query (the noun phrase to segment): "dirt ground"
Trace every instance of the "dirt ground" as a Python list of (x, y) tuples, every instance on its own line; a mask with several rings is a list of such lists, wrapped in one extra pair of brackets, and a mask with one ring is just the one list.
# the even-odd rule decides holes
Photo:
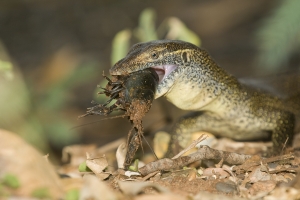
[[(13, 133), (1, 130), (0, 135), (2, 139), (0, 143), (2, 148), (0, 161), (1, 165), (1, 187), (0, 194), (2, 198), (14, 197), (30, 199), (34, 198), (43, 199), (157, 199), (218, 199), (222, 198), (235, 199), (300, 199), (300, 193), (299, 176), (298, 174), (300, 161), (299, 152), (295, 151), (277, 157), (263, 158), (257, 155), (249, 156), (247, 152), (261, 152), (266, 150), (265, 146), (270, 146), (270, 143), (250, 143), (236, 142), (226, 139), (215, 140), (214, 148), (202, 147), (192, 153), (173, 159), (161, 159), (157, 160), (151, 155), (145, 155), (141, 157), (142, 161), (136, 162), (131, 169), (137, 171), (126, 171), (116, 166), (123, 166), (125, 155), (121, 144), (115, 152), (117, 145), (125, 141), (118, 141), (108, 144), (109, 146), (97, 148), (96, 145), (76, 145), (65, 147), (63, 154), (63, 160), (65, 164), (54, 167), (48, 163), (47, 156), (43, 157), (35, 149)], [(233, 151), (242, 153), (229, 153)]]

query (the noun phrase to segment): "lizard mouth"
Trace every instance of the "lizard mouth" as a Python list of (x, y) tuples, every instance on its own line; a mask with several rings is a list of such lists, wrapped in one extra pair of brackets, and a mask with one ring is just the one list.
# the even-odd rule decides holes
[(176, 65), (161, 65), (163, 66), (158, 66), (150, 67), (154, 69), (157, 74), (159, 78), (159, 83), (161, 83), (170, 73), (174, 71), (177, 67)]

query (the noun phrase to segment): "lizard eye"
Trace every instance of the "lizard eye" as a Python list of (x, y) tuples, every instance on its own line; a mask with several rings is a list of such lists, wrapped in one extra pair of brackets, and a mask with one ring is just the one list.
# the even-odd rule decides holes
[(156, 59), (158, 58), (158, 53), (154, 52), (151, 53), (151, 58)]

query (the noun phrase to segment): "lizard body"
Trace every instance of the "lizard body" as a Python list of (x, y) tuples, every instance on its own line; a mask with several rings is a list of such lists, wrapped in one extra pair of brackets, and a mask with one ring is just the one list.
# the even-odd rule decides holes
[(175, 149), (182, 148), (186, 145), (193, 132), (198, 131), (205, 131), (210, 132), (218, 136), (223, 136), (238, 140), (252, 140), (272, 138), (274, 153), (280, 153), (286, 140), (289, 146), (292, 141), (295, 124), (295, 116), (300, 111), (287, 106), (288, 102), (284, 100), (266, 93), (247, 86), (241, 83), (233, 76), (229, 74), (223, 69), (216, 64), (206, 51), (192, 44), (177, 40), (158, 40), (149, 42), (136, 44), (132, 47), (127, 56), (115, 64), (110, 70), (110, 75), (121, 75), (130, 73), (148, 68), (154, 68), (159, 76), (159, 82), (155, 96), (155, 98), (164, 96), (172, 103), (181, 109), (195, 111), (193, 113), (183, 117), (177, 122), (173, 128), (169, 149), (169, 155), (173, 154)]

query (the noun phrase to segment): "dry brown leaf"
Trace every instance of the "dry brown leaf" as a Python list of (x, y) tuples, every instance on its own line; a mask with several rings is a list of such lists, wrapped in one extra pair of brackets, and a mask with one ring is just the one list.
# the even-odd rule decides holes
[(261, 194), (266, 194), (270, 192), (275, 188), (276, 184), (276, 182), (274, 181), (268, 180), (270, 181), (260, 181), (253, 184), (249, 190), (248, 190), (250, 195), (255, 196), (259, 196)]
[(230, 176), (230, 174), (228, 172), (221, 168), (207, 168), (203, 170), (203, 174), (201, 175), (209, 177), (210, 176), (216, 176), (216, 178), (218, 178), (222, 179)]
[(92, 144), (88, 144), (90, 145), (72, 145), (64, 147), (62, 151), (62, 160), (64, 163), (69, 162), (71, 166), (72, 165), (73, 165), (77, 167), (83, 162), (86, 160), (86, 153), (84, 152), (92, 152), (96, 150), (96, 145)]
[(93, 158), (91, 157), (90, 156), (87, 152), (87, 156), (86, 165), (96, 174), (98, 174), (103, 172), (106, 167), (107, 169), (108, 164), (107, 160), (104, 154), (102, 157)]
[(68, 191), (74, 189), (78, 189), (78, 190), (82, 187), (83, 183), (83, 179), (81, 177), (79, 178), (65, 178), (61, 179), (62, 184), (64, 187), (64, 191)]
[(87, 158), (86, 163), (87, 167), (93, 171), (100, 180), (104, 180), (112, 173), (106, 172), (103, 171), (108, 167), (108, 163), (106, 158), (104, 154), (102, 157), (92, 158), (87, 152)]
[(111, 174), (110, 172), (103, 172), (95, 175), (101, 180), (104, 180), (108, 178)]
[(219, 199), (224, 200), (246, 200), (243, 198), (235, 197), (222, 195), (218, 194), (214, 194), (209, 192), (203, 191), (200, 192), (193, 197), (193, 200), (221, 200)]
[(270, 142), (242, 142), (234, 141), (230, 139), (226, 138), (221, 138), (212, 146), (211, 147), (213, 148), (226, 151), (235, 152), (246, 154), (250, 154), (253, 155), (263, 151), (266, 151), (268, 147), (269, 147), (273, 144)]
[(169, 191), (169, 190), (157, 184), (156, 184), (149, 182), (144, 182), (138, 181), (134, 182), (124, 181), (125, 182), (119, 181), (118, 184), (123, 193), (127, 194), (128, 195), (134, 196), (141, 192), (146, 188), (148, 187), (152, 187), (156, 189), (158, 191), (162, 193), (168, 193)]
[(249, 175), (248, 179), (249, 179), (251, 183), (254, 183), (260, 181), (266, 181), (271, 180), (271, 175), (268, 173), (261, 171), (261, 166), (257, 166)]
[(283, 175), (279, 174), (272, 174), (272, 180), (275, 180), (277, 182), (286, 182), (287, 184), (288, 181)]
[(17, 177), (20, 182), (20, 187), (14, 190), (14, 194), (22, 196), (22, 197), (31, 195), (34, 190), (45, 188), (52, 198), (58, 199), (62, 194), (61, 183), (54, 169), (53, 168), (38, 151), (28, 144), (15, 134), (11, 132), (4, 130), (0, 129), (0, 171), (0, 178), (8, 174), (12, 174)]
[(295, 179), (296, 175), (294, 174), (289, 173), (285, 173), (284, 176), (286, 179), (289, 179), (289, 181)]
[(152, 199), (159, 200), (182, 200), (187, 199), (189, 198), (173, 194), (169, 193), (171, 194), (161, 194), (153, 195), (155, 194), (147, 195), (143, 195), (135, 197), (134, 200), (154, 200)]
[(115, 200), (119, 199), (117, 194), (116, 192), (111, 190), (105, 183), (99, 180), (96, 176), (87, 174), (83, 177), (83, 186), (80, 192), (80, 198), (78, 199), (84, 200), (88, 199), (99, 200)]
[(123, 144), (120, 144), (116, 152), (116, 156), (117, 160), (118, 168), (120, 168), (120, 169), (124, 168), (124, 164), (127, 150), (126, 143), (121, 143)]
[(294, 188), (284, 187), (279, 187), (274, 190), (268, 195), (264, 197), (264, 200), (291, 200), (300, 199), (300, 191)]

